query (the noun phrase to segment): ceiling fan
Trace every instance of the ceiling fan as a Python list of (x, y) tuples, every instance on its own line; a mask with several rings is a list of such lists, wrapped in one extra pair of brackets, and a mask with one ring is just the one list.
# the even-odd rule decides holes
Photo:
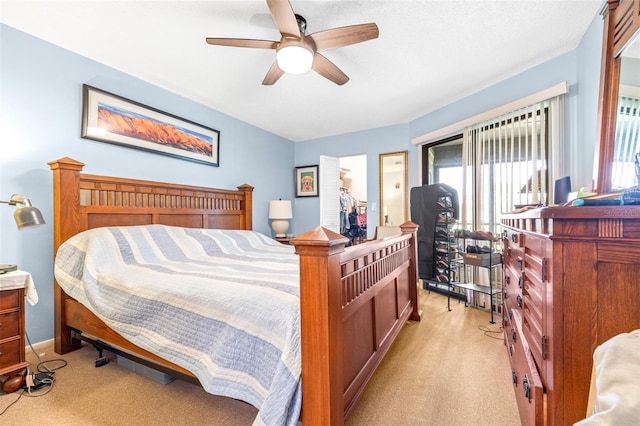
[(281, 39), (276, 41), (253, 39), (225, 38), (206, 38), (207, 44), (237, 47), (276, 49), (276, 60), (268, 71), (262, 83), (264, 85), (273, 85), (284, 73), (301, 74), (311, 69), (326, 78), (339, 85), (343, 85), (349, 80), (348, 76), (318, 51), (332, 49), (362, 42), (377, 38), (379, 34), (377, 25), (373, 23), (354, 25), (330, 29), (306, 35), (306, 21), (302, 16), (295, 14), (288, 0), (266, 0), (277, 29), (281, 32)]

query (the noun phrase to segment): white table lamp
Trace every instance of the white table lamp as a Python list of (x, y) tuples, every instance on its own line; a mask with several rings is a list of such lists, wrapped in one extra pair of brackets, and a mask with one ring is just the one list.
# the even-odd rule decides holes
[(292, 217), (292, 209), (290, 200), (271, 200), (269, 206), (269, 219), (272, 219), (271, 226), (276, 238), (284, 238), (289, 227), (289, 221)]

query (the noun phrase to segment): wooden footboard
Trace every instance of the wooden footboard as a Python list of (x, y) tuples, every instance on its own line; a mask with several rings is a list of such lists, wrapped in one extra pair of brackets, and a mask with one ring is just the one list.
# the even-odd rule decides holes
[[(302, 419), (305, 425), (341, 425), (353, 409), (367, 382), (407, 320), (420, 320), (417, 303), (416, 238), (417, 225), (409, 222), (401, 226), (402, 235), (345, 248), (347, 238), (322, 228), (317, 228), (291, 240), (300, 258), (300, 288), (303, 408)], [(156, 224), (198, 228), (235, 229), (252, 229), (252, 186), (242, 185), (236, 191), (85, 174), (81, 173), (84, 164), (68, 157), (49, 163), (53, 173), (54, 197), (54, 255), (62, 243), (77, 233), (96, 227)], [(56, 352), (62, 354), (80, 347), (80, 342), (72, 339), (74, 329), (89, 334), (94, 338), (112, 344), (129, 352), (185, 374), (189, 372), (128, 342), (83, 306), (67, 295), (54, 280), (54, 323)]]
[(341, 425), (353, 409), (366, 384), (402, 327), (407, 320), (420, 321), (417, 303), (416, 237), (417, 225), (408, 222), (402, 226), (402, 236), (370, 242), (345, 249), (347, 239), (324, 228), (317, 228), (291, 240), (300, 258), (301, 288), (302, 392), (303, 398), (302, 419), (303, 425)]

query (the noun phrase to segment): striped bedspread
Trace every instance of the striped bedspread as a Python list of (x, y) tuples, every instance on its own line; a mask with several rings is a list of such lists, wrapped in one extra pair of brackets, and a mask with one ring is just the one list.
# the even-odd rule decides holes
[(55, 263), (55, 277), (65, 292), (86, 306), (112, 328), (133, 343), (193, 372), (207, 392), (243, 400), (258, 408), (259, 412), (254, 424), (292, 425), (297, 423), (301, 406), (301, 368), (299, 308), (299, 261), (291, 246), (283, 245), (257, 232), (245, 231), (197, 229), (149, 225), (141, 226), (96, 228), (76, 235), (59, 247)]

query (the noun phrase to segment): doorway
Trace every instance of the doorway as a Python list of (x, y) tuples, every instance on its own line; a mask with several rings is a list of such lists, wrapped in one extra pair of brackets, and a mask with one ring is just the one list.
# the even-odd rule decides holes
[(340, 233), (350, 239), (352, 245), (364, 241), (367, 237), (367, 156), (363, 154), (338, 158), (339, 162), (340, 175), (339, 180), (340, 205), (336, 207), (340, 210)]

